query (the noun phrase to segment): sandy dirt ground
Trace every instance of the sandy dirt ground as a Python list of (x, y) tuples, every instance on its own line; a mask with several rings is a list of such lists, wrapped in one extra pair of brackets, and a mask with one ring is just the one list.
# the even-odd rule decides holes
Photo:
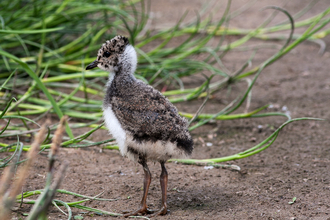
[[(323, 55), (318, 54), (320, 47), (312, 42), (305, 42), (263, 71), (252, 91), (251, 110), (271, 103), (277, 111), (290, 111), (292, 118), (309, 116), (327, 119), (323, 121), (302, 121), (291, 124), (282, 131), (273, 145), (266, 150), (252, 157), (226, 163), (240, 166), (242, 171), (234, 171), (227, 169), (207, 169), (202, 166), (193, 166), (170, 163), (166, 165), (169, 173), (168, 194), (168, 207), (170, 211), (166, 216), (155, 217), (155, 219), (293, 219), (301, 220), (316, 219), (323, 220), (330, 219), (330, 120), (330, 49), (327, 47)], [(142, 196), (143, 174), (142, 167), (121, 157), (116, 150), (102, 150), (98, 147), (83, 149), (61, 149), (58, 166), (65, 159), (71, 163), (61, 188), (88, 196), (94, 196), (104, 191), (102, 198), (118, 199), (115, 201), (88, 201), (86, 205), (107, 211), (118, 212), (137, 209)], [(195, 147), (192, 157), (201, 159), (227, 156), (249, 148), (263, 140), (286, 120), (282, 117), (268, 117), (270, 118), (247, 119), (214, 122), (192, 131)], [(152, 1), (152, 15), (151, 28), (155, 29), (173, 26), (187, 9), (189, 10), (187, 21), (195, 17), (194, 11), (202, 6), (204, 1), (193, 0), (167, 1)], [(245, 28), (256, 28), (272, 11), (259, 11), (269, 4), (282, 6), (293, 14), (301, 10), (310, 1), (277, 1), (259, 1), (249, 9), (229, 22), (230, 27)], [(230, 94), (225, 90), (215, 93), (203, 112), (214, 113), (218, 111), (246, 89), (246, 81), (232, 86)], [(47, 164), (47, 153), (40, 155), (28, 182), (24, 187), (24, 191), (43, 189)], [(149, 164), (153, 177), (148, 196), (148, 206), (153, 209), (159, 208), (161, 203), (161, 192), (159, 182), (160, 164)], [(235, 73), (250, 56), (252, 51), (228, 53), (223, 60), (228, 70)], [(284, 42), (280, 41), (264, 41), (253, 39), (250, 44), (270, 43), (278, 47), (260, 49), (253, 60), (253, 67), (259, 64), (276, 52)], [(316, 15), (329, 6), (328, 1), (321, 0), (299, 20)], [(194, 112), (202, 102), (202, 99), (177, 105), (179, 111)], [(112, 217), (73, 209), (75, 215), (80, 214), (86, 219), (108, 219)], [(109, 138), (107, 131), (101, 129), (90, 138), (95, 141)], [(21, 209), (13, 213), (13, 219), (24, 218), (21, 214), (29, 211), (31, 205), (24, 205)], [(49, 219), (66, 219), (67, 217), (52, 207)], [(193, 79), (187, 79), (187, 86), (195, 86), (204, 79), (197, 77)], [(214, 14), (214, 19), (220, 18), (226, 2), (219, 4), (219, 12)], [(231, 11), (237, 9), (246, 1), (234, 1)], [(65, 201), (76, 201), (81, 199), (63, 195), (59, 197)], [(280, 13), (271, 24), (287, 19)], [(227, 37), (226, 42), (233, 41), (237, 37)], [(323, 39), (330, 46), (330, 36)], [(293, 197), (297, 198), (293, 204), (289, 204)], [(299, 28), (296, 33), (303, 33)], [(83, 131), (76, 131), (75, 136)]]

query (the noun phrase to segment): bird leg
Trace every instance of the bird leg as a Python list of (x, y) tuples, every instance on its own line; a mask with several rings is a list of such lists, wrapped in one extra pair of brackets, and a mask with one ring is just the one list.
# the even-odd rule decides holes
[(148, 214), (153, 213), (152, 211), (148, 210), (146, 203), (148, 191), (151, 181), (151, 174), (146, 161), (145, 159), (140, 159), (139, 162), (143, 167), (144, 173), (144, 180), (143, 195), (142, 200), (140, 206), (141, 207), (137, 210), (124, 215), (124, 217), (133, 216), (138, 214), (139, 213), (144, 214)]
[(160, 177), (160, 182), (162, 193), (162, 206), (159, 211), (158, 211), (152, 215), (152, 217), (160, 215), (165, 215), (167, 212), (167, 202), (166, 204), (167, 198), (167, 191), (168, 175), (167, 171), (165, 167), (165, 162), (161, 162), (161, 167), (162, 169)]

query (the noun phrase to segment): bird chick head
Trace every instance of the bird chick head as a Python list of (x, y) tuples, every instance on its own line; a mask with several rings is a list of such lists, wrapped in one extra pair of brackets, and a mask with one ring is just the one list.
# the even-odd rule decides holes
[(127, 38), (123, 36), (117, 36), (112, 39), (105, 42), (99, 50), (98, 52), (97, 59), (91, 63), (86, 67), (86, 70), (92, 69), (98, 67), (103, 70), (114, 73), (125, 71), (125, 72), (133, 74), (135, 71), (137, 63), (137, 56), (135, 50), (133, 46), (129, 44), (129, 42)]

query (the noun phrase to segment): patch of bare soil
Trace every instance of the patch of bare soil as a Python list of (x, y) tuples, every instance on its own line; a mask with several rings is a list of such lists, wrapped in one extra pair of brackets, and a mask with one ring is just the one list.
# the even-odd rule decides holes
[[(326, 49), (323, 55), (318, 54), (319, 46), (310, 42), (305, 42), (263, 71), (252, 91), (251, 109), (272, 103), (280, 112), (283, 107), (290, 111), (292, 118), (308, 116), (327, 119), (321, 122), (303, 121), (294, 123), (286, 127), (272, 146), (265, 151), (251, 157), (231, 162), (241, 167), (241, 172), (224, 169), (207, 169), (203, 167), (174, 164), (170, 163), (166, 164), (169, 173), (168, 196), (168, 205), (170, 212), (165, 216), (156, 217), (155, 219), (316, 219), (330, 219), (330, 122), (330, 79), (329, 75), (330, 63), (330, 50)], [(94, 196), (104, 191), (103, 198), (119, 199), (111, 202), (95, 201), (86, 202), (89, 206), (104, 210), (116, 212), (137, 209), (142, 196), (143, 174), (142, 167), (122, 158), (117, 151), (103, 150), (97, 147), (85, 149), (61, 149), (59, 161), (70, 160), (70, 167), (61, 188), (89, 196)], [(272, 133), (274, 129), (284, 122), (284, 117), (265, 118), (222, 121), (207, 125), (192, 132), (195, 142), (195, 147), (192, 158), (214, 158), (233, 154), (253, 146)], [(201, 7), (203, 1), (152, 1), (153, 20), (151, 25), (157, 28), (164, 24), (173, 25), (186, 9), (192, 10)], [(260, 8), (269, 4), (283, 6), (293, 14), (302, 9), (309, 1), (290, 1), (285, 5), (285, 1), (259, 1), (253, 7), (231, 21), (230, 25), (241, 28), (254, 28), (269, 15), (270, 11), (259, 11)], [(44, 186), (47, 162), (46, 154), (40, 156), (23, 191), (40, 189)], [(224, 107), (224, 103), (244, 91), (246, 84), (240, 83), (232, 87), (229, 97), (225, 90), (214, 95), (204, 112), (213, 113)], [(159, 164), (149, 164), (153, 177), (147, 201), (150, 208), (155, 209), (159, 208), (161, 203), (161, 192), (159, 182), (160, 168)], [(250, 57), (252, 51), (228, 53), (223, 60), (228, 69), (234, 72)], [(276, 49), (260, 49), (252, 63), (257, 65), (276, 52)], [(328, 1), (321, 0), (302, 18), (311, 17), (328, 7)], [(191, 112), (199, 107), (201, 100), (178, 105), (179, 110)], [(88, 212), (82, 214), (85, 219), (109, 219), (110, 217)], [(49, 219), (66, 219), (67, 217), (52, 207)], [(108, 139), (107, 131), (98, 131), (92, 138), (96, 140)], [(12, 217), (22, 217), (21, 213), (28, 212), (30, 205), (23, 205), (22, 209), (14, 213)], [(62, 196), (59, 198), (68, 202), (80, 199), (67, 196)], [(244, 1), (234, 1), (232, 9), (238, 9)], [(274, 22), (282, 21), (286, 16), (279, 15)], [(329, 35), (324, 40), (330, 46)], [(75, 215), (82, 211), (73, 208)], [(297, 198), (293, 204), (289, 204), (293, 197)], [(254, 40), (253, 43), (264, 43), (259, 40)], [(282, 46), (284, 42), (272, 42)], [(213, 146), (207, 146), (208, 141)]]

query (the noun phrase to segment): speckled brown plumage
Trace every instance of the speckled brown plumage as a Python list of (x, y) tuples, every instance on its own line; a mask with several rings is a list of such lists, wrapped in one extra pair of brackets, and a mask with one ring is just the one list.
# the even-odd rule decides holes
[(103, 106), (106, 125), (111, 133), (117, 140), (121, 153), (131, 159), (140, 163), (144, 168), (145, 175), (144, 196), (142, 200), (140, 209), (130, 214), (147, 213), (146, 198), (148, 189), (151, 179), (151, 175), (147, 165), (148, 160), (161, 162), (162, 171), (161, 177), (162, 195), (162, 209), (155, 214), (166, 214), (167, 210), (166, 201), (167, 173), (164, 163), (169, 159), (184, 157), (191, 155), (193, 148), (193, 142), (188, 130), (188, 124), (187, 120), (179, 115), (175, 106), (157, 90), (134, 77), (134, 73), (137, 63), (136, 53), (126, 37), (117, 36), (111, 40), (104, 43), (98, 53), (97, 59), (85, 69), (91, 69), (97, 66), (102, 69), (110, 72), (109, 78), (106, 89), (106, 93)]
[(187, 120), (181, 117), (178, 113), (177, 109), (158, 91), (140, 81), (135, 80), (129, 81), (121, 79), (127, 77), (123, 74), (119, 74), (114, 77), (111, 85), (107, 90), (104, 105), (111, 105), (113, 110), (119, 121), (125, 130), (133, 135), (135, 141), (140, 142), (151, 141), (149, 142), (164, 141), (169, 141), (177, 144), (177, 147), (183, 150), (188, 155), (190, 155), (192, 151), (192, 141), (187, 129)]

